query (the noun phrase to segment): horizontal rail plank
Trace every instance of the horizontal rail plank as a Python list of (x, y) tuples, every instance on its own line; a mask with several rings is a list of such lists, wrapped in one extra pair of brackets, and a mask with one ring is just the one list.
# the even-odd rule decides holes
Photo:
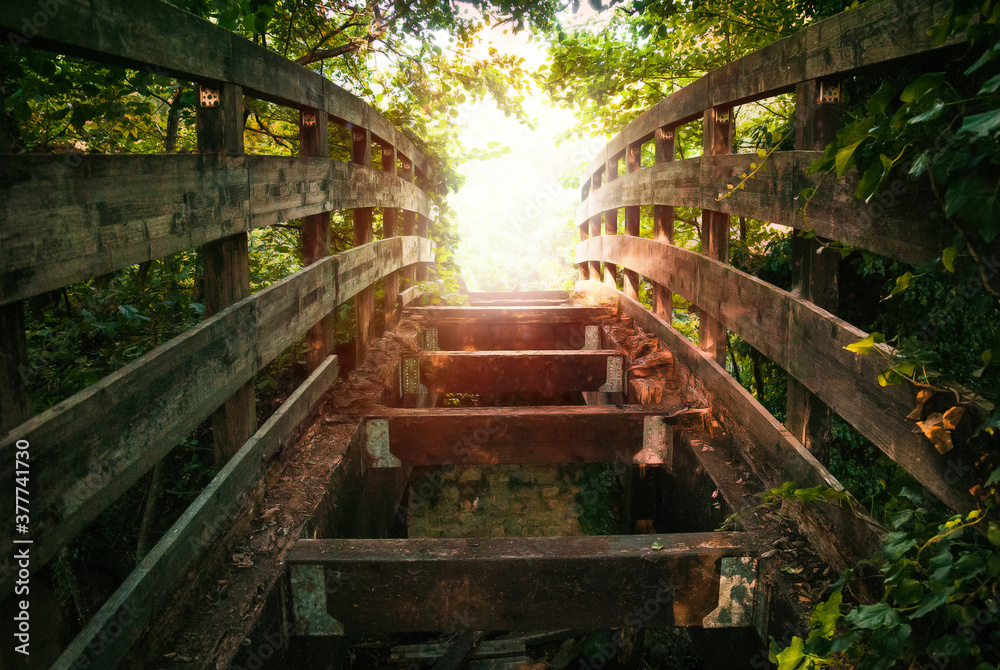
[[(320, 75), (213, 23), (159, 0), (53, 0), (54, 11), (41, 11), (41, 4), (30, 2), (0, 2), (0, 29), (8, 40), (10, 34), (23, 39), (31, 46), (160, 74), (168, 74), (198, 82), (224, 81), (242, 86), (245, 93), (273, 102), (293, 107), (320, 109), (352, 125), (366, 128), (414, 162), (418, 170), (427, 173), (428, 163), (411, 140), (371, 106)], [(37, 14), (46, 15), (45, 22), (34, 19)]]
[[(855, 175), (839, 180), (806, 174), (807, 166), (823, 154), (815, 151), (791, 151), (773, 153), (754, 176), (744, 182), (745, 189), (736, 189), (727, 197), (719, 199), (719, 195), (742, 181), (739, 175), (752, 172), (751, 162), (762, 162), (756, 154), (709, 156), (670, 162), (625, 174), (590, 195), (577, 209), (576, 221), (581, 227), (602, 212), (628, 206), (653, 205), (695, 207), (758, 219), (803, 230), (810, 230), (823, 237), (865, 249), (915, 265), (938, 256), (940, 229), (924, 215), (934, 205), (915, 194), (907, 194), (905, 198), (896, 193), (883, 194), (866, 203), (852, 196), (859, 178)], [(804, 212), (800, 193), (807, 187), (818, 188)]]
[[(617, 300), (621, 313), (632, 318), (638, 326), (656, 336), (673, 355), (680, 383), (711, 408), (750, 467), (766, 486), (779, 486), (788, 480), (804, 487), (821, 486), (842, 490), (842, 486), (816, 458), (736, 380), (708, 354), (699, 349), (660, 317), (654, 314), (637, 301), (596, 281), (578, 281), (576, 287), (603, 299)], [(851, 507), (822, 503), (806, 506), (792, 505), (789, 510), (821, 558), (839, 571), (855, 567), (859, 561), (868, 558), (880, 548), (883, 531), (853, 498)]]
[(293, 439), (299, 426), (312, 412), (328, 389), (335, 383), (338, 373), (337, 356), (330, 356), (304, 381), (269, 419), (226, 464), (63, 652), (55, 664), (56, 669), (79, 667), (114, 667), (154, 619), (172, 600), (174, 591), (206, 549), (227, 526), (230, 518), (259, 483), (263, 462), (280, 447)]
[(848, 74), (866, 67), (943, 48), (931, 42), (928, 31), (948, 10), (950, 3), (946, 0), (919, 2), (912, 0), (881, 0), (819, 21), (790, 36), (710, 72), (679, 91), (659, 101), (630, 123), (602, 148), (588, 166), (579, 183), (584, 189), (593, 175), (603, 169), (609, 159), (625, 150), (628, 145), (647, 137), (658, 128), (683, 124), (698, 118), (704, 110), (714, 106), (734, 105), (791, 91), (799, 82), (839, 74)]
[(240, 232), (326, 211), (362, 207), (397, 207), (427, 215), (430, 198), (413, 184), (384, 171), (328, 159), (267, 156), (216, 156), (175, 154), (142, 156), (8, 155), (0, 163), (0, 301), (4, 304), (196, 246)]
[[(587, 406), (573, 407), (404, 409), (378, 410), (366, 416), (367, 421), (385, 421), (388, 432), (388, 445), (391, 455), (404, 466), (431, 465), (516, 464), (551, 464), (622, 461), (630, 464), (634, 456), (643, 449), (643, 428), (647, 418), (663, 423), (676, 424), (686, 421), (701, 421), (700, 415), (692, 416), (682, 412), (684, 405), (678, 398), (668, 398), (656, 407), (636, 406)], [(378, 462), (385, 464), (392, 461), (387, 459)]]
[(915, 424), (906, 417), (916, 405), (914, 388), (906, 385), (882, 387), (876, 382), (885, 365), (881, 355), (859, 356), (843, 348), (868, 334), (814, 305), (768, 283), (701, 254), (648, 239), (620, 236), (602, 236), (578, 244), (578, 262), (603, 259), (626, 267), (673, 290), (713, 316), (792, 375), (831, 408), (954, 510), (964, 512), (976, 508), (960, 476), (957, 450), (941, 456), (923, 435), (913, 432)]
[(417, 359), (419, 367), (419, 383), (430, 392), (494, 393), (566, 393), (584, 391), (597, 391), (618, 392), (623, 390), (622, 371), (622, 355), (615, 351), (570, 351), (557, 351), (425, 352), (417, 356), (404, 357), (404, 367), (409, 359)]
[[(599, 338), (598, 326), (581, 323), (548, 324), (544, 323), (525, 323), (519, 324), (484, 322), (449, 325), (434, 325), (437, 335), (435, 348), (444, 351), (550, 350), (577, 350), (597, 347)], [(588, 331), (592, 335), (588, 343)]]
[[(325, 570), (326, 612), (343, 625), (346, 633), (400, 631), (429, 632), (451, 630), (457, 621), (474, 630), (547, 630), (557, 628), (582, 628), (630, 626), (637, 613), (645, 619), (681, 626), (698, 625), (719, 605), (719, 559), (728, 556), (751, 556), (757, 549), (747, 533), (730, 532), (627, 536), (468, 539), (298, 540), (291, 550), (286, 561), (292, 571), (305, 566), (320, 566)], [(662, 549), (650, 549), (655, 542), (662, 544)]]
[(555, 305), (539, 307), (509, 306), (479, 306), (412, 307), (404, 309), (404, 316), (417, 322), (436, 325), (458, 325), (472, 323), (542, 324), (595, 323), (607, 320), (609, 316), (606, 310), (596, 307)]
[[(393, 237), (326, 258), (238, 302), (9, 432), (0, 443), (0, 485), (13, 486), (13, 454), (17, 440), (28, 440), (32, 447), (32, 465), (35, 496), (32, 502), (32, 528), (35, 552), (32, 568), (40, 567), (233, 393), (335, 307), (348, 301), (359, 289), (356, 281), (340, 279), (346, 268), (357, 268), (357, 258), (373, 265), (365, 272), (384, 275), (410, 263), (434, 261), (430, 240), (412, 237)], [(0, 539), (9, 542), (13, 526), (12, 517), (0, 533)]]

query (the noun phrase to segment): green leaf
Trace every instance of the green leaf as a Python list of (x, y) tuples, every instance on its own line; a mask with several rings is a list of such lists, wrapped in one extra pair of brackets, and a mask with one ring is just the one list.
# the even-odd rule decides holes
[(1000, 89), (1000, 75), (996, 75), (983, 84), (978, 94), (979, 95), (983, 95), (993, 93)]
[(870, 113), (877, 116), (885, 114), (885, 110), (891, 102), (894, 96), (894, 88), (887, 81), (883, 81), (879, 89), (866, 101), (865, 106)]
[(923, 75), (906, 87), (900, 95), (900, 101), (907, 103), (912, 103), (917, 102), (929, 93), (938, 89), (945, 80), (945, 75), (942, 71), (935, 73), (928, 73)]
[(655, 541), (650, 547), (654, 550), (661, 550), (665, 547), (664, 546), (661, 542), (657, 541)]
[(847, 350), (860, 355), (865, 355), (870, 353), (876, 344), (880, 344), (885, 342), (885, 338), (881, 333), (873, 332), (863, 339), (857, 342), (848, 345), (844, 347)]
[(874, 195), (885, 174), (883, 166), (880, 162), (872, 162), (865, 171), (854, 193), (855, 197), (866, 202)]
[(912, 272), (908, 271), (896, 279), (896, 284), (890, 293), (889, 297), (895, 296), (908, 288), (914, 276)]
[(900, 621), (899, 613), (887, 603), (881, 602), (872, 605), (861, 605), (852, 611), (845, 617), (845, 621), (859, 628), (866, 629), (873, 629), (883, 627), (894, 627), (899, 625)]
[(892, 591), (894, 603), (898, 606), (904, 606), (915, 605), (919, 603), (924, 596), (924, 587), (920, 582), (914, 579), (907, 578), (902, 580)]
[(1000, 109), (995, 109), (990, 111), (964, 117), (959, 133), (971, 133), (977, 137), (987, 137), (1000, 126)]
[(942, 113), (944, 109), (944, 102), (937, 98), (930, 109), (910, 119), (907, 123), (910, 124), (914, 124), (923, 123), (938, 118)]
[(946, 603), (948, 598), (954, 593), (955, 588), (951, 586), (941, 588), (936, 591), (926, 594), (918, 609), (910, 616), (913, 619), (919, 618), (936, 609)]
[(810, 617), (810, 625), (818, 629), (818, 634), (826, 639), (830, 639), (836, 631), (836, 624), (841, 615), (842, 592), (837, 589), (826, 602), (821, 602), (815, 606)]
[(943, 250), (942, 255), (942, 262), (944, 266), (949, 272), (953, 273), (955, 272), (954, 263), (958, 253), (958, 248), (955, 246), (951, 246)]
[(776, 655), (775, 659), (778, 664), (778, 670), (796, 670), (803, 664), (805, 657), (804, 641), (797, 636), (793, 636), (790, 645), (785, 649)]
[(849, 145), (843, 147), (837, 151), (835, 161), (838, 178), (843, 176), (846, 171), (853, 165), (853, 155), (861, 143), (868, 139), (869, 135), (866, 135), (865, 137)]

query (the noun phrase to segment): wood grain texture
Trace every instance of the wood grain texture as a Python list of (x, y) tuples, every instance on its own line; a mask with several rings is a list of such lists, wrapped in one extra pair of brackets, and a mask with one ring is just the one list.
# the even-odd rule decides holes
[[(602, 298), (616, 300), (621, 313), (632, 318), (638, 326), (658, 337), (672, 354), (682, 388), (692, 395), (691, 401), (710, 406), (745, 461), (766, 486), (778, 486), (787, 481), (797, 482), (799, 486), (823, 486), (842, 490), (840, 483), (747, 391), (722, 367), (662, 319), (620, 292), (611, 292), (599, 282), (577, 282), (576, 288)], [(824, 504), (807, 506), (791, 505), (787, 508), (822, 559), (838, 570), (855, 567), (858, 561), (869, 557), (880, 548), (883, 531), (854, 500), (851, 507)]]
[[(17, 439), (29, 439), (36, 473), (32, 525), (36, 551), (32, 569), (42, 565), (181, 440), (229, 396), (337, 306), (352, 298), (364, 285), (400, 267), (434, 257), (429, 240), (396, 237), (328, 257), (232, 305), (137, 360), (15, 428), (0, 443), (0, 484), (13, 488), (13, 448)], [(11, 530), (3, 530), (0, 537), (9, 542)], [(12, 517), (5, 527), (13, 529)]]
[(0, 164), (0, 300), (4, 304), (196, 246), (237, 233), (301, 217), (346, 208), (395, 206), (427, 212), (430, 199), (413, 184), (381, 171), (323, 158), (185, 155), (144, 156), (6, 155)]
[(947, 47), (931, 43), (927, 32), (944, 14), (950, 5), (946, 0), (919, 2), (915, 0), (881, 0), (812, 24), (799, 32), (710, 72), (673, 94), (659, 101), (630, 123), (599, 151), (582, 176), (581, 186), (606, 164), (609, 157), (619, 154), (630, 144), (648, 137), (657, 128), (684, 124), (696, 118), (712, 106), (735, 105), (791, 91), (800, 82), (833, 74), (847, 74), (870, 66)]
[[(925, 216), (932, 204), (908, 182), (898, 181), (866, 203), (853, 197), (857, 184), (857, 175), (850, 175), (841, 180), (806, 174), (809, 165), (822, 154), (815, 151), (775, 152), (755, 175), (745, 183), (745, 187), (720, 200), (720, 195), (741, 181), (740, 175), (752, 171), (751, 164), (762, 162), (756, 154), (706, 156), (661, 164), (624, 175), (610, 185), (598, 190), (577, 208), (576, 221), (582, 225), (594, 213), (617, 207), (656, 205), (694, 207), (762, 220), (803, 230), (811, 230), (819, 236), (862, 248), (908, 263), (918, 263), (936, 258), (941, 230)], [(819, 186), (805, 211), (800, 193), (804, 188)]]
[(620, 461), (631, 465), (633, 456), (643, 449), (643, 425), (646, 417), (660, 417), (680, 411), (685, 406), (678, 396), (654, 408), (606, 406), (503, 408), (398, 409), (377, 411), (367, 415), (367, 420), (387, 419), (390, 451), (405, 466), (432, 465), (517, 464), (558, 464)]
[(368, 129), (379, 138), (396, 147), (426, 173), (427, 161), (409, 139), (371, 106), (310, 69), (300, 66), (213, 23), (159, 0), (68, 0), (55, 3), (57, 10), (42, 23), (32, 18), (41, 9), (39, 4), (6, 2), (0, 5), (0, 30), (26, 36), (31, 46), (193, 81), (223, 81), (243, 87), (248, 95), (291, 107), (319, 109), (343, 122)]
[(442, 326), (474, 323), (537, 324), (596, 323), (607, 320), (610, 315), (607, 310), (599, 307), (581, 306), (510, 307), (504, 306), (482, 306), (409, 307), (404, 311), (405, 317), (423, 324)]
[[(734, 532), (660, 535), (477, 539), (338, 540), (298, 540), (289, 553), (288, 565), (323, 565), (328, 583), (335, 587), (336, 597), (326, 597), (327, 612), (344, 625), (346, 632), (425, 631), (449, 630), (458, 621), (479, 630), (546, 630), (564, 628), (619, 627), (639, 618), (675, 625), (698, 625), (719, 603), (718, 560), (724, 556), (748, 556), (758, 551), (748, 534)], [(649, 549), (654, 542), (662, 543), (663, 549)]]
[(914, 424), (905, 417), (916, 405), (914, 389), (906, 386), (879, 387), (877, 376), (884, 370), (884, 359), (880, 355), (859, 356), (843, 348), (868, 334), (810, 303), (754, 277), (699, 254), (650, 240), (615, 236), (589, 240), (578, 245), (577, 258), (604, 257), (664, 284), (719, 320), (770, 359), (777, 363), (911, 474), (953, 510), (964, 512), (975, 508), (964, 481), (970, 455), (952, 452), (941, 456), (924, 436), (913, 432)]
[(255, 496), (263, 469), (262, 465), (280, 446), (290, 443), (295, 437), (301, 424), (307, 419), (337, 378), (337, 358), (331, 355), (308, 377), (218, 473), (63, 652), (54, 668), (88, 667), (113, 667), (172, 600), (175, 589), (186, 579), (191, 568), (229, 524), (248, 496)]

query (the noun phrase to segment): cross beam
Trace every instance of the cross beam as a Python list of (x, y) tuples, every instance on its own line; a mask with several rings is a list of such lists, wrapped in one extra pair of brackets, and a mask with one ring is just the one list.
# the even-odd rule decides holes
[(478, 305), (478, 306), (409, 307), (404, 310), (404, 316), (422, 324), (453, 325), (477, 322), (484, 322), (516, 324), (535, 323), (553, 324), (572, 323), (595, 323), (607, 321), (611, 318), (610, 312), (602, 307), (560, 306), (522, 307)]
[(661, 535), (470, 539), (322, 539), (297, 541), (287, 557), (298, 633), (329, 635), (360, 632), (430, 632), (463, 629), (480, 631), (637, 626), (655, 623), (683, 626), (751, 625), (756, 605), (757, 585), (753, 543), (749, 535), (739, 531)]

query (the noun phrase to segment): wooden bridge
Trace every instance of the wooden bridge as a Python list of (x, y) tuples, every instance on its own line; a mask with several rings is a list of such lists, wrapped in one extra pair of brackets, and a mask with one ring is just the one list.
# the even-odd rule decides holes
[[(159, 667), (164, 653), (179, 654), (192, 667), (254, 667), (249, 661), (327, 663), (345, 636), (384, 631), (445, 631), (471, 615), (465, 629), (484, 631), (637, 626), (653, 621), (695, 628), (709, 650), (721, 640), (744, 640), (746, 660), (726, 651), (725, 667), (759, 666), (762, 641), (797, 625), (801, 611), (770, 551), (785, 530), (759, 511), (757, 493), (788, 481), (840, 490), (841, 486), (809, 450), (817, 412), (828, 405), (954, 510), (972, 510), (961, 448), (941, 456), (906, 418), (916, 403), (910, 388), (878, 386), (878, 357), (858, 357), (843, 348), (866, 335), (836, 316), (836, 262), (812, 240), (796, 240), (798, 271), (790, 293), (727, 265), (731, 217), (745, 216), (785, 225), (910, 263), (936, 256), (936, 232), (914, 206), (880, 211), (852, 197), (853, 185), (805, 173), (838, 126), (840, 80), (877, 65), (934, 51), (926, 32), (947, 9), (947, 3), (883, 0), (829, 19), (719, 69), (656, 104), (610, 141), (586, 170), (579, 211), (578, 293), (469, 294), (469, 306), (419, 307), (420, 282), (434, 262), (428, 162), (411, 140), (367, 104), (320, 76), (223, 29), (157, 0), (55, 0), (0, 5), (0, 28), (33, 47), (167, 75), (199, 84), (197, 155), (5, 155), (0, 166), (0, 399), (3, 593), (10, 602), (16, 581), (46, 568), (71, 541), (203, 421), (212, 418), (221, 471), (68, 647), (44, 645), (44, 612), (33, 608), (33, 657), (59, 668)], [(202, 323), (43, 413), (32, 417), (23, 378), (26, 350), (21, 300), (188, 248), (202, 255), (208, 315)], [(644, 497), (657, 535), (467, 539), (392, 539), (414, 465), (615, 463), (634, 500)], [(883, 531), (857, 505), (785, 503), (783, 508), (816, 556), (836, 571), (854, 566), (878, 547)], [(719, 198), (759, 158), (732, 153), (732, 106), (795, 91), (796, 150), (775, 152), (745, 187)], [(723, 367), (727, 331), (733, 331), (790, 374), (789, 419), (781, 425)], [(248, 279), (248, 230), (301, 218), (304, 269), (252, 295)], [(299, 110), (301, 150), (298, 157), (246, 155), (242, 141), (244, 95)], [(256, 426), (253, 375), (305, 335), (312, 374), (265, 424)], [(347, 302), (355, 306), (357, 361), (378, 401), (338, 410), (338, 395), (356, 391), (333, 353), (333, 314)], [(675, 206), (703, 209), (702, 254), (672, 245)], [(14, 497), (21, 450), (30, 450), (30, 521), (28, 534), (16, 534)], [(699, 347), (671, 327), (672, 291), (699, 308)], [(355, 248), (330, 256), (330, 211), (353, 209)], [(704, 124), (704, 155), (675, 161), (674, 131), (699, 118)], [(482, 393), (499, 406), (461, 409), (435, 406), (440, 393)], [(330, 159), (329, 127), (350, 130), (352, 162)], [(239, 543), (255, 546), (253, 565), (220, 573)], [(374, 317), (376, 282), (384, 282), (385, 339)], [(655, 235), (640, 237), (640, 206), (654, 206)], [(807, 185), (818, 189), (804, 218), (795, 198)], [(652, 310), (638, 301), (641, 276), (654, 286)], [(535, 399), (533, 406), (499, 407), (511, 392)], [(204, 602), (217, 581), (227, 582), (224, 604)], [(373, 207), (382, 209), (384, 238), (373, 241)], [(655, 165), (641, 166), (642, 145), (655, 143)], [(419, 341), (391, 330), (401, 322), (418, 328)], [(13, 558), (22, 547), (31, 554), (28, 567)], [(305, 489), (282, 493), (293, 476)], [(716, 530), (735, 513), (733, 528)]]

